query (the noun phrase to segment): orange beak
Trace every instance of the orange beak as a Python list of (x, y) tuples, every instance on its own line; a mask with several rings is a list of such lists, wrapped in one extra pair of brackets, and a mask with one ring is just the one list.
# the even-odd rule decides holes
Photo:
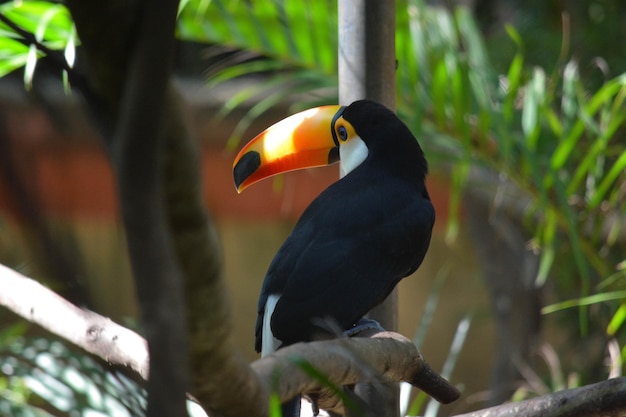
[(273, 125), (261, 133), (244, 146), (236, 157), (233, 164), (233, 172), (236, 188), (239, 193), (250, 185), (263, 179), (279, 173), (305, 168), (329, 165), (339, 161), (338, 142), (336, 136), (334, 124), (343, 112), (344, 106), (333, 105), (313, 108), (293, 115)]

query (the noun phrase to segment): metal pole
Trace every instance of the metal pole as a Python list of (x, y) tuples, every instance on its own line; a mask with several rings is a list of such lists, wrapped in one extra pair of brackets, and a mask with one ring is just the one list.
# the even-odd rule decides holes
[(395, 79), (396, 60), (395, 53), (395, 0), (338, 0), (339, 53), (338, 60), (339, 88), (339, 98), (340, 104), (348, 104), (356, 100), (365, 98), (380, 102), (395, 111), (396, 100)]
[[(395, 72), (396, 68), (395, 43), (395, 0), (338, 0), (338, 54), (339, 100), (340, 104), (347, 105), (356, 100), (367, 98), (382, 103), (394, 111), (396, 106)], [(367, 404), (369, 409), (367, 415), (386, 416), (392, 417), (399, 416), (399, 387), (395, 384), (358, 384), (355, 391)], [(391, 296), (382, 304), (370, 312), (369, 316), (379, 322), (386, 330), (397, 331), (397, 293), (395, 289)]]

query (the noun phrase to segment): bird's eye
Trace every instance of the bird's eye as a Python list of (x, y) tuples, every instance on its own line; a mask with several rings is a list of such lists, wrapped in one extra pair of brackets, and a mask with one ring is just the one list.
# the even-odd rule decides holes
[(339, 126), (338, 129), (338, 137), (339, 137), (341, 141), (346, 141), (348, 138), (348, 133), (346, 128), (344, 127), (346, 126)]

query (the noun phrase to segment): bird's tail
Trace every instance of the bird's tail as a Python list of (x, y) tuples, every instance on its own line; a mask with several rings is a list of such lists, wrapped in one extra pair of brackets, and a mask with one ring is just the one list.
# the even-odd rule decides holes
[(300, 417), (301, 400), (301, 396), (297, 396), (292, 399), (282, 404), (281, 407), (282, 417)]

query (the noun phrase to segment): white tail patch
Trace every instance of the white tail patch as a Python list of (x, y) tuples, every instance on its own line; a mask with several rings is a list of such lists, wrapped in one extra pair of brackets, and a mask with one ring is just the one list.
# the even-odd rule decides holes
[(262, 342), (261, 357), (264, 357), (276, 351), (281, 342), (275, 338), (271, 330), (270, 324), (272, 315), (275, 309), (276, 305), (280, 298), (280, 294), (272, 294), (268, 296), (265, 306), (262, 331)]

